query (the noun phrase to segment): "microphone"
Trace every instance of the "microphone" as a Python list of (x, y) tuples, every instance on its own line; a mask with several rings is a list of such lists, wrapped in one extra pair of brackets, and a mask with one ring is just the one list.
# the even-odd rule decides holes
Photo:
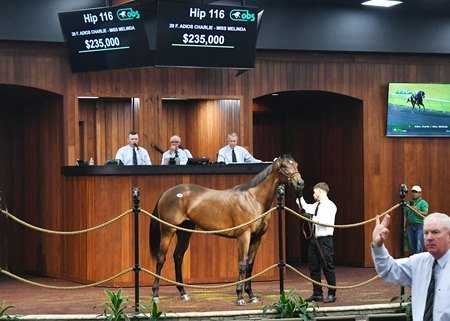
[(164, 154), (164, 152), (157, 144), (153, 144), (153, 146), (151, 143), (151, 146), (157, 151), (161, 154)]
[[(225, 157), (217, 152), (216, 155), (217, 164), (225, 164)], [(219, 158), (220, 156), (221, 160), (219, 160)]]
[[(223, 161), (219, 161), (219, 151), (218, 153), (217, 151), (216, 156), (216, 164), (224, 164), (226, 163), (222, 160)], [(223, 156), (221, 154), (220, 157), (222, 157), (223, 160)]]

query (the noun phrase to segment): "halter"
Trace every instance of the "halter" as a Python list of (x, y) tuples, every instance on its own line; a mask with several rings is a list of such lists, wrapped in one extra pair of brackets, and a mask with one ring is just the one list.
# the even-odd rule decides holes
[(284, 176), (288, 179), (289, 182), (293, 176), (297, 174), (301, 175), (300, 174), (298, 171), (298, 170), (289, 175), (284, 173), (283, 171), (282, 173), (280, 161), (279, 159), (279, 166), (280, 164), (279, 168), (278, 173), (283, 175)]
[(287, 178), (288, 180), (292, 180), (291, 179), (294, 175), (299, 174), (299, 175), (301, 174), (297, 171), (296, 171), (289, 175), (286, 174), (281, 171), (281, 167), (279, 170), (279, 174), (281, 174)]

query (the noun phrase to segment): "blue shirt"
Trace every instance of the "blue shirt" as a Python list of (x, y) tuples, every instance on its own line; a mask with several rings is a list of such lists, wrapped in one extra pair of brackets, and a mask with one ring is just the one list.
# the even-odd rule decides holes
[[(261, 162), (261, 160), (255, 159), (244, 147), (240, 146), (235, 146), (234, 151), (235, 151), (237, 163), (257, 163)], [(219, 162), (225, 162), (226, 164), (233, 163), (232, 160), (232, 151), (233, 149), (228, 145), (226, 145), (226, 146), (220, 149), (218, 153), (217, 160)]]
[[(118, 150), (115, 158), (120, 159), (123, 163), (125, 165), (133, 165), (133, 151), (134, 147), (127, 145), (122, 147)], [(151, 165), (151, 161), (148, 153), (146, 149), (142, 147), (138, 147), (136, 150), (138, 165)]]
[[(187, 164), (188, 158), (192, 158), (193, 157), (189, 150), (187, 149), (182, 149), (180, 147), (177, 151), (179, 159), (180, 159), (180, 165), (185, 165)], [(165, 159), (174, 158), (175, 158), (175, 153), (171, 154), (170, 153), (170, 149), (163, 154), (162, 159), (161, 165), (167, 165), (167, 163), (165, 163)]]
[[(430, 253), (426, 252), (413, 255), (407, 258), (395, 259), (390, 255), (384, 245), (380, 247), (371, 246), (373, 259), (377, 273), (386, 281), (394, 284), (407, 286), (411, 287), (412, 311), (414, 321), (422, 321), (425, 307), (425, 303), (429, 284), (431, 277), (431, 272), (434, 258)], [(450, 264), (448, 264), (450, 257), (450, 249), (439, 259), (435, 269), (435, 289), (433, 311), (433, 321), (446, 321), (450, 320), (450, 301), (449, 297), (450, 293)]]

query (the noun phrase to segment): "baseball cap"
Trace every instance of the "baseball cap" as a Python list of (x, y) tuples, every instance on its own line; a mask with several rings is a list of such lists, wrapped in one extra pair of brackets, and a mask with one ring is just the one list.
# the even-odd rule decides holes
[(411, 190), (412, 191), (422, 192), (421, 191), (421, 187), (417, 185), (416, 185), (412, 187)]

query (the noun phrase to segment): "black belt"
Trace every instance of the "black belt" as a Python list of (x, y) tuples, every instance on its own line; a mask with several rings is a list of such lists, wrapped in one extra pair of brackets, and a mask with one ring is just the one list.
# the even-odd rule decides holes
[(326, 236), (320, 236), (316, 238), (325, 238), (332, 237), (332, 235), (328, 235)]

